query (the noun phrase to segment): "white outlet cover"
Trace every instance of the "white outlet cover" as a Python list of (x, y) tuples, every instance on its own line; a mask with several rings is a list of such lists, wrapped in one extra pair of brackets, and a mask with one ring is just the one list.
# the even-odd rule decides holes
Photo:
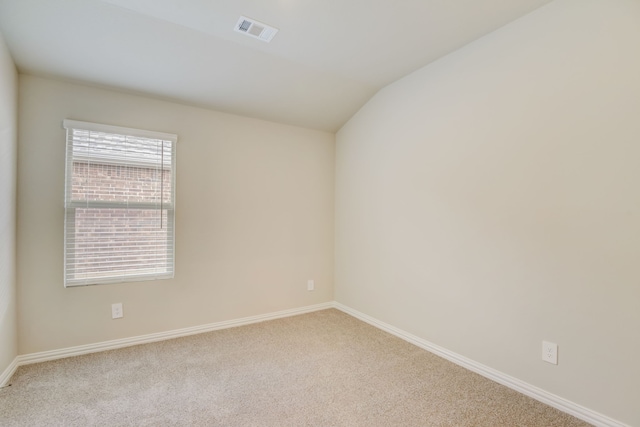
[(307, 285), (307, 290), (309, 291), (313, 291), (315, 287), (315, 285), (314, 280), (308, 280)]
[(123, 316), (123, 307), (122, 303), (114, 303), (116, 304), (112, 304), (112, 319), (122, 318)]
[(558, 364), (558, 345), (554, 343), (543, 341), (542, 346), (542, 360), (549, 363), (556, 365)]

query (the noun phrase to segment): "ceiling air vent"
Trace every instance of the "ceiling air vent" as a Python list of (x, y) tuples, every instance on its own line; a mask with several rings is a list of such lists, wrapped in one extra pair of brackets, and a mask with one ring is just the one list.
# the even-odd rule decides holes
[(261, 22), (242, 16), (241, 16), (236, 25), (234, 29), (236, 31), (261, 40), (269, 43), (278, 31), (278, 29), (267, 25)]

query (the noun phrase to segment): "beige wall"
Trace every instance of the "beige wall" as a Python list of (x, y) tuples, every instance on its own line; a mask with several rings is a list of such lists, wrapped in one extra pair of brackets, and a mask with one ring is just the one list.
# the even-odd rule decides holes
[[(383, 89), (337, 134), (336, 187), (336, 300), (431, 342), (630, 425), (640, 425), (640, 151), (640, 5), (637, 0), (558, 0)], [(541, 340), (559, 343), (559, 366), (541, 361)]]
[(0, 375), (4, 372), (17, 355), (16, 283), (16, 244), (15, 240), (16, 232), (16, 168), (17, 134), (17, 101), (18, 79), (16, 69), (1, 34), (0, 36)]
[[(333, 215), (334, 135), (252, 119), (126, 94), (21, 75), (19, 104), (18, 225), (19, 353), (24, 354), (211, 323), (331, 301), (333, 296)], [(178, 134), (177, 158), (176, 229), (176, 279), (64, 289), (63, 284), (63, 212), (65, 135), (61, 122), (65, 118), (166, 132)], [(111, 303), (124, 303), (124, 319), (111, 320)], [(316, 291), (306, 291), (307, 279), (316, 279)]]

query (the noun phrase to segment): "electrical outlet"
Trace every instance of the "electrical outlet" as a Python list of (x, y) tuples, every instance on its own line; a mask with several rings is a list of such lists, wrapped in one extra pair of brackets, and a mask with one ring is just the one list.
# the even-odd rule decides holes
[(308, 280), (307, 285), (307, 290), (309, 291), (313, 291), (315, 288), (314, 280)]
[(112, 319), (122, 318), (123, 316), (123, 307), (122, 303), (114, 303), (116, 304), (112, 304)]
[(558, 363), (558, 345), (554, 343), (543, 341), (542, 346), (542, 360), (549, 363), (557, 365)]

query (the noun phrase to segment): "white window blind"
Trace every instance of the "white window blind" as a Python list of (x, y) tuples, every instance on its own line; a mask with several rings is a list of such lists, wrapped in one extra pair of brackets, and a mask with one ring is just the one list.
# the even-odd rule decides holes
[(176, 135), (75, 121), (65, 120), (63, 124), (67, 132), (66, 153), (65, 230), (65, 286), (76, 286), (169, 278), (174, 276), (174, 224)]

